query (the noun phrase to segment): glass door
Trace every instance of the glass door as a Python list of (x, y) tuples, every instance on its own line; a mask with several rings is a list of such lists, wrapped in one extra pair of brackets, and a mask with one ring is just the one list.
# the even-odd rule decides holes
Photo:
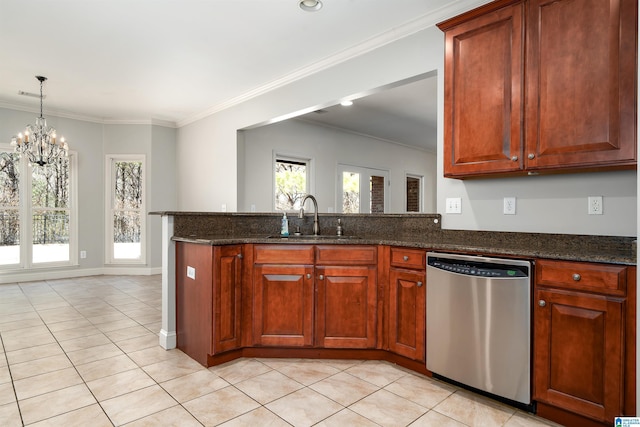
[(387, 189), (389, 184), (389, 172), (385, 170), (339, 164), (338, 169), (338, 212), (349, 213), (383, 213), (388, 211), (388, 193)]

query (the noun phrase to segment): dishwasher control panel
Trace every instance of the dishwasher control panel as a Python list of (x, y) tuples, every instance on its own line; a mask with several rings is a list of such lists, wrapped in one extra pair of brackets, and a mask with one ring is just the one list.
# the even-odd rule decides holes
[(502, 278), (529, 277), (529, 268), (525, 266), (493, 263), (484, 261), (466, 260), (457, 260), (446, 258), (446, 259), (430, 256), (428, 258), (428, 265), (431, 267), (451, 272), (465, 275), (496, 278)]

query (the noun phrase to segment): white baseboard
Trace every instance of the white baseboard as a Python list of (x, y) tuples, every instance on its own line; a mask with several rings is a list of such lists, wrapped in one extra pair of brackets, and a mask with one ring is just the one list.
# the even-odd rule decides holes
[(119, 266), (117, 267), (104, 267), (104, 271), (103, 274), (108, 275), (148, 275), (161, 274), (162, 267), (153, 268), (143, 267), (125, 267)]
[(160, 346), (167, 350), (173, 349), (177, 347), (177, 336), (176, 332), (168, 332), (164, 329), (159, 332), (159, 342)]
[(103, 267), (101, 268), (79, 269), (34, 269), (22, 271), (8, 271), (0, 273), (0, 284), (17, 283), (24, 282), (71, 278), (102, 275), (152, 275), (161, 274), (161, 267), (150, 268), (146, 267), (137, 267), (133, 268), (121, 267)]

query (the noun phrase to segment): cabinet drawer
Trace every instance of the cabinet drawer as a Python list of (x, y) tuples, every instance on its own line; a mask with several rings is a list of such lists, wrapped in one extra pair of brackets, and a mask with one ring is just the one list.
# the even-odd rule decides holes
[(314, 250), (312, 245), (290, 245), (256, 245), (254, 248), (254, 263), (259, 264), (314, 264)]
[(401, 248), (395, 248), (391, 247), (391, 266), (413, 269), (426, 269), (426, 251), (422, 250)]
[(588, 263), (541, 260), (536, 262), (536, 283), (540, 286), (544, 286), (576, 290), (580, 290), (623, 296), (626, 294), (626, 281), (627, 267), (616, 265)]
[(316, 247), (316, 265), (360, 265), (377, 264), (377, 247), (373, 246), (357, 245), (320, 245)]

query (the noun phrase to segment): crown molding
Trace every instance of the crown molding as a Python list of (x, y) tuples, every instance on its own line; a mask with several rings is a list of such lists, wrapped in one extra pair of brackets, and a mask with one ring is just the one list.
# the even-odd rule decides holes
[[(76, 113), (60, 111), (56, 110), (54, 111), (46, 109), (43, 109), (43, 114), (47, 116), (71, 119), (92, 122), (101, 123), (104, 121), (101, 119), (93, 116), (81, 115)], [(0, 101), (0, 108), (4, 108), (13, 110), (33, 113), (39, 115), (41, 111), (37, 108), (16, 104)]]
[[(76, 113), (66, 112), (55, 110), (55, 111), (44, 109), (43, 114), (48, 117), (56, 117), (89, 122), (107, 125), (149, 125), (166, 127), (171, 128), (177, 128), (176, 123), (172, 121), (150, 118), (152, 119), (106, 119), (93, 116), (81, 115)], [(0, 108), (4, 108), (12, 110), (32, 113), (39, 115), (40, 111), (39, 109), (27, 106), (0, 101)]]
[(402, 24), (352, 47), (343, 50), (322, 60), (296, 70), (286, 75), (238, 96), (213, 106), (202, 112), (177, 122), (177, 127), (179, 128), (207, 117), (289, 84), (327, 69), (423, 30), (434, 26), (439, 22), (483, 4), (487, 3), (487, 0), (461, 0), (452, 2), (432, 12)]
[(148, 125), (165, 127), (172, 128), (177, 128), (177, 124), (172, 121), (163, 120), (151, 118), (151, 119), (140, 120), (112, 119), (105, 119), (101, 121), (102, 124), (111, 125)]

